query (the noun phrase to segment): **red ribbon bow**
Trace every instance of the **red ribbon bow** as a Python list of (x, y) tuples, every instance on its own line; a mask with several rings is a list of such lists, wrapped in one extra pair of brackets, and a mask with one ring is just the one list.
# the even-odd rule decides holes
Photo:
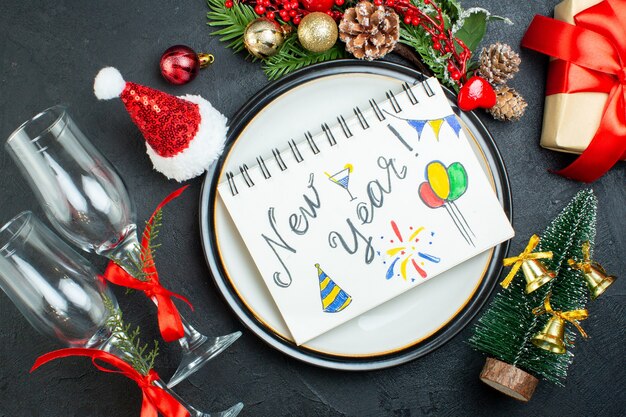
[[(94, 366), (100, 371), (112, 373), (119, 373), (136, 382), (143, 394), (141, 417), (158, 417), (158, 412), (167, 417), (190, 417), (189, 411), (182, 405), (169, 393), (162, 388), (153, 385), (153, 382), (159, 379), (158, 374), (152, 369), (147, 375), (143, 375), (126, 362), (114, 355), (104, 351), (96, 349), (80, 348), (68, 348), (54, 351), (40, 356), (35, 362), (30, 371), (31, 373), (44, 364), (56, 359), (74, 356), (81, 356), (90, 357)], [(99, 361), (106, 363), (114, 367), (116, 369), (109, 369), (97, 363)]]
[(542, 16), (535, 16), (522, 40), (521, 45), (559, 59), (551, 62), (546, 94), (585, 92), (604, 92), (609, 94), (599, 127), (586, 150), (572, 164), (556, 173), (566, 177), (585, 182), (592, 182), (599, 178), (622, 158), (626, 157), (626, 2), (622, 0), (605, 0), (579, 13), (574, 17), (575, 25)]
[(184, 331), (181, 316), (172, 299), (177, 298), (183, 300), (193, 311), (193, 307), (187, 298), (166, 289), (160, 283), (157, 271), (153, 261), (147, 238), (155, 216), (158, 211), (172, 200), (178, 197), (189, 186), (184, 186), (167, 196), (157, 207), (147, 223), (141, 242), (141, 255), (143, 260), (148, 260), (143, 267), (148, 281), (142, 281), (134, 277), (114, 262), (109, 262), (103, 278), (114, 284), (141, 291), (157, 303), (159, 329), (164, 340), (169, 343), (184, 337)]

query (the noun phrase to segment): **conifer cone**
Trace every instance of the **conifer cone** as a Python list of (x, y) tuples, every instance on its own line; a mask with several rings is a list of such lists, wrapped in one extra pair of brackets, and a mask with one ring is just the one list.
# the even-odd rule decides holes
[(479, 70), (480, 74), (494, 85), (503, 84), (514, 76), (519, 70), (519, 66), (521, 62), (520, 56), (508, 45), (497, 42), (482, 50), (480, 57), (480, 65)]
[(376, 6), (368, 1), (361, 1), (354, 7), (347, 9), (339, 25), (339, 38), (346, 43), (346, 50), (353, 54), (356, 58), (370, 60), (381, 58), (393, 50), (399, 38), (400, 26), (400, 20), (398, 15), (394, 10), (381, 6)]
[(496, 98), (497, 100), (495, 106), (487, 110), (495, 119), (502, 121), (515, 121), (520, 119), (525, 112), (527, 105), (527, 103), (521, 95), (515, 90), (505, 85), (503, 85), (496, 88)]

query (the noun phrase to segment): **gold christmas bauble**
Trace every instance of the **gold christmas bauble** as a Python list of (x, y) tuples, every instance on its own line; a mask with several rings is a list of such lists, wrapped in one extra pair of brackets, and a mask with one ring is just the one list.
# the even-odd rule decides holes
[(297, 33), (299, 41), (304, 48), (312, 52), (323, 52), (329, 49), (336, 43), (338, 36), (338, 28), (336, 23), (330, 16), (325, 13), (319, 12), (314, 12), (308, 14), (303, 18), (298, 26)]
[(246, 48), (251, 54), (261, 59), (265, 59), (276, 54), (284, 42), (286, 34), (282, 27), (276, 21), (265, 18), (257, 18), (249, 23), (244, 30), (243, 41)]

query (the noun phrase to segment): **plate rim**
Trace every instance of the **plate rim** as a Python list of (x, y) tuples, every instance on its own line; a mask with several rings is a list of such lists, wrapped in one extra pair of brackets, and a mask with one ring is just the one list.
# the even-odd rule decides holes
[[(311, 81), (331, 75), (357, 73), (384, 75), (397, 78), (399, 74), (418, 80), (427, 78), (422, 73), (402, 65), (386, 61), (364, 62), (359, 60), (347, 59), (320, 63), (299, 70), (267, 85), (247, 100), (231, 119), (225, 148), (222, 155), (207, 172), (203, 181), (199, 202), (199, 221), (202, 249), (214, 283), (223, 299), (241, 322), (267, 344), (285, 354), (301, 361), (325, 368), (347, 370), (368, 370), (381, 369), (405, 363), (431, 352), (449, 341), (468, 325), (484, 305), (492, 293), (502, 268), (501, 261), (509, 250), (510, 239), (496, 246), (481, 281), (470, 298), (450, 320), (434, 333), (415, 343), (395, 351), (378, 355), (354, 356), (330, 355), (296, 345), (291, 341), (271, 331), (267, 324), (254, 315), (240, 298), (228, 279), (224, 277), (225, 270), (218, 253), (212, 209), (215, 205), (217, 181), (225, 161), (240, 134), (252, 117), (275, 99), (293, 88)], [(494, 178), (495, 190), (508, 218), (512, 220), (513, 212), (510, 182), (503, 159), (493, 137), (474, 112), (462, 112), (460, 117), (471, 121), (478, 131), (479, 144)], [(446, 95), (454, 97), (453, 93), (444, 87)]]

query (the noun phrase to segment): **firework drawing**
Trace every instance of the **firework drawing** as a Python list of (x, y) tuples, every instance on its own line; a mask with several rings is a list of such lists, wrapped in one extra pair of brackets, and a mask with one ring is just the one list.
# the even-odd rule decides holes
[(353, 166), (350, 164), (346, 164), (343, 169), (333, 175), (332, 175), (327, 172), (325, 172), (330, 181), (338, 185), (347, 191), (352, 201), (356, 199), (351, 193), (349, 189), (349, 181), (350, 175), (353, 170)]
[[(389, 280), (396, 276), (400, 277), (405, 281), (415, 282), (415, 274), (413, 270), (422, 278), (427, 278), (428, 274), (425, 265), (426, 262), (435, 263), (439, 263), (442, 259), (424, 252), (419, 248), (427, 245), (431, 245), (435, 234), (434, 232), (427, 232), (423, 226), (416, 228), (410, 227), (406, 240), (397, 225), (395, 221), (391, 221), (391, 226), (393, 233), (394, 239), (390, 239), (389, 243), (395, 245), (387, 250), (386, 254), (391, 260), (386, 273), (386, 279)], [(381, 239), (386, 238), (381, 235)], [(388, 262), (384, 260), (384, 265)]]

